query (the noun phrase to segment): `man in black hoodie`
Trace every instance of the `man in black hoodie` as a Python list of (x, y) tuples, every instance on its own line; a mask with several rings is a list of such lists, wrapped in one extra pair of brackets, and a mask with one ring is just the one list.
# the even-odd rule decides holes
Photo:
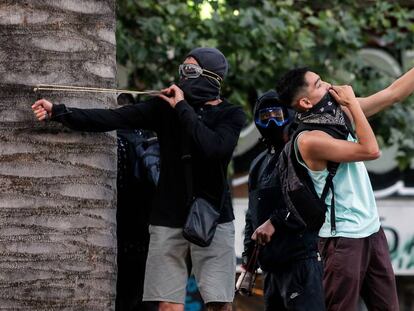
[[(160, 301), (159, 310), (184, 310), (186, 281), (190, 270), (194, 273), (203, 299), (207, 305), (207, 310), (231, 310), (231, 305), (234, 295), (234, 282), (235, 268), (233, 211), (229, 189), (225, 174), (241, 130), (245, 122), (245, 114), (240, 107), (234, 106), (220, 96), (220, 87), (228, 68), (227, 60), (221, 52), (214, 48), (196, 48), (189, 53), (180, 68), (180, 82), (162, 91), (163, 95), (135, 105), (114, 109), (84, 109), (70, 108), (63, 105), (53, 105), (42, 98), (31, 107), (39, 120), (51, 119), (76, 130), (101, 132), (118, 129), (139, 128), (154, 130), (159, 138), (161, 165), (159, 183), (150, 218), (150, 242), (144, 288), (144, 301)], [(182, 235), (182, 228), (188, 212), (182, 146), (184, 138), (189, 138), (192, 158), (193, 188), (194, 194), (208, 199), (220, 209), (219, 225), (211, 245), (205, 248), (199, 247), (185, 240)]]
[(278, 94), (274, 91), (268, 91), (258, 99), (254, 112), (255, 123), (267, 148), (253, 160), (249, 173), (249, 204), (246, 219), (243, 260), (242, 268), (252, 270), (251, 261), (256, 243), (261, 245), (259, 252), (259, 265), (264, 273), (264, 290), (265, 310), (296, 311), (321, 311), (325, 310), (322, 282), (323, 268), (318, 251), (318, 231), (309, 229), (293, 217), (286, 217), (289, 213), (282, 193), (277, 167), (279, 156), (289, 137), (290, 132), (294, 130), (294, 112), (289, 110), (279, 102)]

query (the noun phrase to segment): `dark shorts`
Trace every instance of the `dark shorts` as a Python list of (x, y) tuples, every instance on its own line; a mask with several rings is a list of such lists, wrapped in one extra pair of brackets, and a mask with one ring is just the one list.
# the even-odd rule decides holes
[(326, 302), (326, 306), (329, 311), (341, 311), (358, 310), (358, 301), (361, 296), (369, 310), (375, 310), (398, 311), (399, 309), (395, 278), (389, 254), (388, 246), (385, 235), (381, 227), (378, 232), (366, 238), (346, 238), (342, 237), (328, 238), (320, 238), (319, 247), (324, 263), (325, 268), (323, 282), (325, 290)]
[(265, 310), (270, 311), (325, 311), (325, 304), (324, 293), (322, 284), (323, 268), (322, 262), (319, 256), (317, 257), (294, 261), (291, 265), (285, 267), (279, 272), (268, 272), (264, 273), (264, 288)]

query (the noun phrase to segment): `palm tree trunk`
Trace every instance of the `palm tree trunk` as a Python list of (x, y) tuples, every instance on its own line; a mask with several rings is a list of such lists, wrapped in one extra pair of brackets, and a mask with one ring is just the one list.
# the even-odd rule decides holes
[(116, 225), (115, 218), (116, 196), (116, 157), (115, 136), (111, 134), (81, 133), (68, 130), (58, 124), (36, 122), (30, 107), (38, 97), (44, 97), (53, 102), (80, 107), (109, 107), (116, 104), (113, 96), (79, 93), (46, 92), (38, 95), (32, 91), (32, 85), (40, 83), (113, 87), (116, 73), (115, 46), (115, 0), (2, 0), (0, 7), (0, 310), (114, 310), (116, 259)]

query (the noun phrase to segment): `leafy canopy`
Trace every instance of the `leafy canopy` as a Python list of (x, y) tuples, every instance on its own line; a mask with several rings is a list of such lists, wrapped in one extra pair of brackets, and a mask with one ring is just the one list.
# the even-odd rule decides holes
[[(249, 115), (257, 94), (274, 87), (277, 78), (293, 67), (307, 65), (320, 74), (324, 80), (339, 84), (351, 84), (358, 96), (366, 96), (385, 87), (395, 78), (380, 70), (367, 67), (356, 53), (363, 47), (380, 47), (399, 60), (401, 51), (410, 49), (414, 42), (414, 12), (408, 8), (384, 0), (370, 1), (335, 0), (331, 1), (255, 0), (189, 0), (185, 1), (171, 0), (120, 0), (118, 4), (117, 47), (118, 62), (130, 68), (130, 86), (140, 89), (153, 89), (165, 87), (177, 80), (177, 68), (191, 49), (198, 46), (213, 46), (219, 48), (228, 58), (230, 70), (223, 86), (223, 94), (232, 102), (243, 106)], [(409, 98), (401, 105), (397, 105), (376, 117), (374, 123), (378, 137), (384, 145), (395, 144), (399, 145), (399, 161), (402, 167), (406, 167), (414, 156), (414, 141), (406, 137), (414, 138), (414, 128), (409, 124), (413, 122), (413, 98)]]

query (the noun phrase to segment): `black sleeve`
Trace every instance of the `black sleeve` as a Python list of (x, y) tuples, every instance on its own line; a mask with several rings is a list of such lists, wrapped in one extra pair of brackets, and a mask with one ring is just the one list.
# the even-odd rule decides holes
[(246, 119), (245, 115), (241, 107), (234, 107), (232, 114), (228, 113), (228, 118), (223, 118), (223, 121), (213, 129), (209, 128), (200, 120), (192, 107), (184, 100), (183, 100), (176, 104), (175, 110), (177, 110), (179, 118), (185, 129), (203, 154), (209, 158), (221, 158), (232, 153), (237, 143), (241, 129), (245, 123)]
[(286, 210), (281, 211), (279, 210), (274, 210), (271, 215), (269, 219), (276, 231), (278, 228), (285, 227), (286, 225), (286, 223), (289, 216), (290, 216), (288, 211)]
[(288, 230), (297, 232), (302, 231), (305, 229), (304, 224), (297, 219), (294, 214), (287, 209), (288, 208), (285, 208), (281, 209), (276, 209), (274, 210), (269, 218), (270, 221), (274, 227), (276, 231), (281, 229), (284, 230)]
[(244, 238), (244, 250), (242, 254), (242, 264), (246, 266), (247, 266), (249, 260), (252, 254), (254, 249), (255, 243), (256, 242), (251, 239), (252, 234), (254, 233), (253, 226), (251, 219), (251, 215), (250, 208), (249, 208), (246, 213), (245, 221)]
[(70, 108), (63, 105), (53, 105), (52, 112), (52, 116), (51, 120), (59, 122), (68, 127), (75, 130), (94, 132), (100, 132), (111, 131), (117, 129), (130, 129), (139, 128), (157, 131), (159, 122), (159, 116), (162, 112), (163, 106), (163, 102), (153, 100), (132, 105), (128, 105), (115, 109), (88, 109)]

